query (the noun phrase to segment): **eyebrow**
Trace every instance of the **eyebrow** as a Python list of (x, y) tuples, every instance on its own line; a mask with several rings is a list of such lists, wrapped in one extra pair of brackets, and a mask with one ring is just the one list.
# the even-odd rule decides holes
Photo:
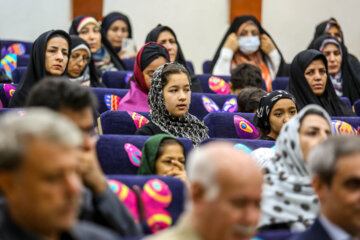
[[(182, 86), (176, 85), (171, 85), (173, 86), (169, 86), (169, 88), (176, 87), (178, 88)], [(191, 87), (189, 86), (191, 85), (187, 84), (182, 87)]]

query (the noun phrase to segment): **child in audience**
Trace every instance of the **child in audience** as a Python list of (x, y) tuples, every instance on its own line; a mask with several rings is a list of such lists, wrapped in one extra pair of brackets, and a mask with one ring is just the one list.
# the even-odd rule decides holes
[(295, 97), (299, 110), (309, 104), (316, 104), (322, 106), (327, 111), (330, 116), (354, 116), (354, 114), (336, 94), (331, 81), (328, 81), (328, 67), (326, 57), (320, 52), (313, 49), (303, 51), (296, 55), (291, 65), (291, 73), (288, 87), (288, 91)]
[(71, 52), (67, 72), (69, 76), (71, 81), (77, 82), (83, 86), (100, 87), (104, 86), (100, 82), (93, 62), (91, 56), (90, 48), (86, 41), (79, 37), (75, 35), (71, 35)]
[(276, 76), (288, 76), (286, 64), (278, 48), (270, 36), (262, 27), (256, 18), (250, 15), (244, 15), (236, 18), (232, 23), (216, 52), (210, 67), (210, 73), (217, 75), (230, 75), (230, 71), (237, 65), (246, 62), (250, 63), (260, 68), (262, 73), (262, 78), (264, 79), (268, 93), (272, 88), (271, 84)]
[(70, 42), (71, 44), (70, 36), (65, 32), (61, 30), (50, 30), (40, 35), (34, 42), (32, 47), (30, 61), (18, 87), (11, 99), (8, 107), (23, 107), (25, 103), (28, 94), (32, 87), (44, 77), (49, 75), (60, 76), (66, 74), (67, 72), (68, 59), (70, 54)]
[(72, 35), (77, 35), (86, 41), (90, 47), (92, 58), (96, 67), (101, 73), (101, 74), (107, 71), (126, 70), (125, 66), (111, 45), (106, 39), (101, 37), (100, 29), (100, 25), (96, 19), (90, 16), (79, 16), (74, 19), (70, 28), (69, 33)]
[[(282, 128), (279, 136), (276, 141), (275, 148), (275, 154), (272, 158), (268, 155), (262, 155), (263, 159), (256, 159), (257, 162), (262, 162), (264, 175), (263, 195), (261, 207), (262, 209), (262, 218), (260, 222), (261, 229), (274, 229), (279, 228), (283, 229), (302, 230), (311, 225), (317, 216), (319, 208), (319, 204), (317, 196), (311, 186), (311, 177), (306, 164), (308, 155), (311, 149), (329, 137), (332, 133), (331, 120), (326, 111), (319, 106), (315, 105), (308, 105), (300, 111), (298, 115), (289, 120)], [(261, 147), (252, 153), (253, 157), (257, 151), (264, 151)]]
[(133, 111), (150, 111), (148, 103), (148, 93), (150, 88), (150, 84), (151, 78), (156, 69), (170, 60), (167, 50), (161, 45), (153, 42), (151, 42), (144, 45), (140, 50), (137, 55), (134, 68), (134, 73), (133, 77), (130, 81), (130, 90), (121, 100), (118, 107), (118, 110)]
[(259, 106), (260, 100), (265, 94), (266, 96), (266, 92), (260, 88), (252, 87), (246, 87), (238, 94), (237, 98), (238, 112), (251, 113), (252, 113), (256, 112)]
[(244, 88), (249, 87), (261, 88), (262, 86), (262, 79), (261, 70), (257, 67), (251, 64), (247, 63), (243, 63), (238, 65), (233, 69), (231, 71), (230, 84), (229, 82), (230, 92), (232, 94), (239, 94)]
[(253, 121), (255, 125), (258, 129), (260, 133), (260, 140), (270, 140), (275, 141), (277, 138), (284, 124), (291, 118), (297, 114), (298, 108), (295, 99), (293, 95), (283, 90), (276, 90), (266, 94), (261, 98), (259, 106), (255, 115)]
[(152, 30), (148, 34), (146, 38), (146, 42), (154, 41), (165, 46), (169, 53), (170, 57), (170, 62), (177, 62), (181, 64), (186, 67), (187, 71), (191, 74), (191, 82), (192, 83), (191, 90), (193, 92), (202, 92), (202, 88), (200, 82), (196, 76), (187, 66), (187, 64), (179, 42), (178, 41), (174, 31), (169, 27), (160, 24)]
[(150, 137), (145, 143), (142, 149), (142, 153), (141, 162), (140, 166), (138, 170), (138, 175), (151, 175), (172, 176), (176, 177), (183, 181), (187, 185), (187, 179), (185, 169), (185, 164), (186, 158), (185, 149), (181, 142), (174, 137), (170, 135), (166, 134), (157, 134), (157, 135)]
[(356, 68), (355, 70), (349, 61), (347, 49), (341, 44), (337, 38), (329, 35), (322, 35), (312, 42), (309, 48), (318, 50), (322, 52), (325, 56), (327, 60), (328, 66), (328, 70), (330, 79), (334, 87), (336, 94), (340, 97), (344, 96), (349, 98), (352, 103), (353, 103), (360, 98), (360, 75), (356, 75)]
[(178, 63), (167, 63), (156, 70), (153, 75), (151, 81), (151, 86), (149, 94), (148, 101), (151, 110), (150, 112), (151, 122), (138, 129), (136, 134), (141, 135), (153, 135), (161, 133), (166, 133), (178, 137), (182, 137), (190, 139), (194, 145), (197, 145), (209, 137), (208, 134), (208, 128), (198, 119), (194, 116), (188, 113), (191, 97), (191, 93), (190, 89), (191, 83), (189, 74), (185, 67)]
[(136, 52), (134, 56), (129, 56), (125, 51), (127, 50), (122, 49), (123, 45), (123, 39), (127, 38), (132, 39), (132, 30), (129, 18), (125, 15), (119, 12), (111, 12), (103, 18), (101, 25), (101, 30), (102, 38), (105, 38), (109, 41), (113, 48), (117, 53), (120, 58), (127, 58), (136, 57)]

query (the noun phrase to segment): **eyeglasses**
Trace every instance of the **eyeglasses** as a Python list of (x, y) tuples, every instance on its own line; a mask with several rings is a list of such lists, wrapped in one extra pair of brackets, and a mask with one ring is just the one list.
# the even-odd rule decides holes
[(86, 64), (89, 63), (90, 60), (89, 57), (82, 56), (77, 54), (73, 54), (75, 55), (71, 55), (71, 59), (74, 61), (78, 62), (82, 61)]
[(94, 128), (92, 128), (85, 130), (83, 129), (82, 131), (84, 135), (85, 136), (90, 137), (94, 142), (95, 140), (95, 142), (99, 140), (99, 135), (98, 130), (95, 126)]

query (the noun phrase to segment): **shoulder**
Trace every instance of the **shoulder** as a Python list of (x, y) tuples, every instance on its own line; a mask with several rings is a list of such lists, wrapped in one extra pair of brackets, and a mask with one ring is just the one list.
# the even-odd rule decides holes
[(90, 223), (91, 222), (80, 221), (72, 230), (72, 235), (73, 235), (75, 239), (83, 240), (92, 239), (112, 240), (116, 240), (121, 238), (113, 232), (100, 226)]
[(318, 218), (316, 220), (312, 226), (307, 230), (299, 234), (297, 234), (290, 238), (290, 240), (315, 240), (319, 239), (326, 240), (331, 240), (331, 239), (321, 224)]
[(149, 122), (149, 123), (143, 126), (136, 131), (135, 135), (146, 135), (150, 136), (155, 135), (160, 133), (164, 133), (159, 127), (152, 122)]

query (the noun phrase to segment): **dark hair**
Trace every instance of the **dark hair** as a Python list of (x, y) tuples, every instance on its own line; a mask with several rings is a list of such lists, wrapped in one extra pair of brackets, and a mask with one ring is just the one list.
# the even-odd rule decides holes
[(186, 68), (181, 64), (176, 62), (169, 64), (166, 66), (164, 68), (161, 74), (161, 79), (162, 87), (163, 87), (168, 83), (168, 79), (169, 75), (174, 74), (184, 73), (187, 75), (189, 82), (190, 86), (191, 84), (190, 75)]
[(60, 109), (65, 108), (70, 109), (76, 111), (82, 110), (87, 107), (89, 107), (94, 110), (97, 109), (97, 100), (94, 95), (89, 88), (80, 86), (78, 83), (71, 82), (68, 78), (64, 77), (56, 77), (46, 77), (37, 84), (34, 87), (30, 92), (28, 97), (26, 106), (41, 106), (49, 108), (55, 111), (59, 111)]
[(173, 138), (164, 138), (160, 143), (159, 145), (158, 152), (157, 152), (155, 160), (159, 158), (164, 152), (165, 147), (169, 145), (176, 144), (180, 145), (182, 148), (185, 159), (186, 157), (185, 148), (181, 142), (177, 139)]
[(262, 86), (262, 77), (261, 70), (257, 67), (251, 64), (247, 63), (244, 63), (237, 65), (231, 72), (230, 82), (232, 83), (232, 88), (233, 90), (237, 89), (241, 89), (247, 87), (256, 87), (261, 88)]
[(237, 99), (238, 108), (238, 112), (252, 113), (257, 110), (259, 106), (260, 100), (266, 93), (263, 89), (254, 87), (247, 87), (244, 89), (238, 94)]

